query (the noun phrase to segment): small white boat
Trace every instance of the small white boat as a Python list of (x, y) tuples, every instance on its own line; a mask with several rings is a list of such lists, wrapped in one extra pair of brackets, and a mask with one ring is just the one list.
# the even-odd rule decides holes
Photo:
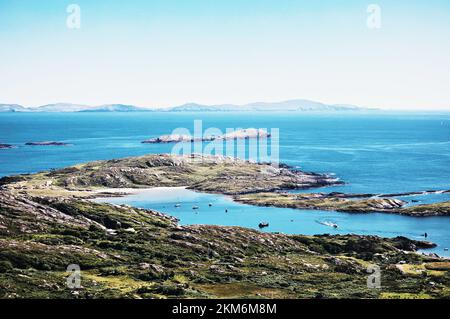
[(337, 228), (338, 228), (338, 225), (336, 223), (328, 222), (324, 222), (323, 224), (330, 227)]
[(177, 208), (181, 207), (181, 204), (176, 204), (173, 206)]
[(199, 209), (199, 206), (193, 206), (192, 209), (195, 210)]
[(338, 224), (332, 222), (324, 221), (326, 222), (316, 221), (320, 224), (331, 227), (336, 228), (340, 227), (338, 225)]

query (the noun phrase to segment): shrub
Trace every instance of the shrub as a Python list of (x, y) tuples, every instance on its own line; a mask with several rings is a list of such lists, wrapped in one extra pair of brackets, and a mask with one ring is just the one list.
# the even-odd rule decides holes
[(5, 273), (12, 270), (13, 268), (13, 264), (12, 266), (11, 262), (4, 260), (0, 260), (0, 273)]

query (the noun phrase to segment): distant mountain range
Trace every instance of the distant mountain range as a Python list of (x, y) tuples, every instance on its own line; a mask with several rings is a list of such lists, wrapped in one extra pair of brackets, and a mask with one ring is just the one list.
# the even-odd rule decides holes
[(129, 105), (115, 104), (96, 106), (81, 105), (77, 104), (63, 103), (59, 103), (55, 104), (50, 104), (41, 106), (34, 108), (27, 108), (20, 105), (14, 104), (0, 104), (0, 112), (124, 112), (147, 111), (152, 111), (151, 109), (147, 109)]
[(156, 111), (163, 112), (228, 112), (251, 111), (267, 111), (265, 112), (286, 111), (350, 111), (373, 110), (376, 109), (343, 104), (326, 104), (314, 101), (301, 99), (278, 102), (258, 102), (242, 105), (225, 104), (215, 105), (205, 105), (193, 103), (189, 103), (178, 106), (166, 108), (144, 108), (131, 105), (117, 104), (110, 104), (98, 106), (94, 106), (65, 103), (50, 104), (41, 106), (34, 108), (29, 108), (15, 104), (0, 104), (0, 112), (144, 112), (152, 112)]
[(291, 100), (279, 102), (274, 102), (270, 103), (266, 102), (258, 102), (242, 105), (225, 104), (221, 105), (204, 105), (192, 103), (186, 104), (168, 109), (173, 112), (200, 112), (223, 111), (278, 111), (345, 111), (368, 110), (370, 109), (352, 105), (336, 104), (331, 105), (309, 100), (297, 99), (299, 100)]

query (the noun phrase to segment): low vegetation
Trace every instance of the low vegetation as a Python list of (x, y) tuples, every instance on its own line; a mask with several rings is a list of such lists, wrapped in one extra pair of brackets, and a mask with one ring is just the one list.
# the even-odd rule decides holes
[[(303, 196), (272, 192), (276, 190), (330, 185), (340, 182), (323, 175), (294, 171), (284, 166), (278, 167), (226, 158), (196, 156), (182, 157), (167, 155), (151, 155), (135, 158), (94, 162), (36, 174), (0, 178), (0, 298), (302, 298), (450, 298), (450, 276), (449, 261), (436, 257), (417, 254), (417, 249), (431, 247), (430, 243), (411, 240), (403, 237), (387, 239), (374, 236), (340, 235), (303, 236), (266, 233), (238, 227), (204, 226), (179, 226), (176, 219), (155, 211), (93, 202), (88, 199), (108, 192), (107, 188), (170, 186), (184, 186), (201, 191), (235, 195), (236, 200), (257, 205), (353, 211), (380, 210), (420, 211), (424, 216), (435, 207), (402, 208), (403, 203), (393, 199), (353, 199), (313, 194)], [(70, 273), (66, 272), (68, 265), (78, 265), (81, 270), (81, 287), (71, 288), (65, 283)], [(367, 268), (374, 265), (381, 268), (381, 288), (369, 288)], [(443, 204), (437, 208), (446, 211)]]
[[(201, 226), (182, 227), (172, 218), (154, 211), (97, 203), (81, 199), (60, 199), (44, 197), (24, 198), (2, 191), (0, 195), (0, 298), (207, 298), (218, 297), (241, 298), (362, 298), (421, 297), (440, 298), (449, 297), (450, 272), (447, 261), (414, 253), (423, 244), (403, 237), (388, 239), (371, 236), (346, 235), (342, 236), (293, 236), (265, 233), (237, 227)], [(81, 287), (71, 289), (66, 284), (67, 274), (66, 269), (72, 263), (81, 267)], [(367, 288), (367, 267), (373, 263), (381, 267), (381, 288)], [(413, 271), (414, 267), (421, 270), (419, 274)]]

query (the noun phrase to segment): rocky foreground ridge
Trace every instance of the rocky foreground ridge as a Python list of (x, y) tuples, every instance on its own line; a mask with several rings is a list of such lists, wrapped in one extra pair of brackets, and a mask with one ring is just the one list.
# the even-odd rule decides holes
[[(181, 227), (174, 218), (157, 212), (129, 207), (94, 203), (88, 200), (15, 195), (3, 189), (0, 192), (0, 298), (205, 298), (220, 297), (237, 298), (241, 297), (258, 298), (448, 298), (450, 283), (450, 261), (414, 253), (415, 249), (430, 247), (431, 243), (414, 241), (403, 237), (385, 239), (374, 236), (347, 235), (343, 236), (293, 236), (265, 233), (237, 227), (201, 226)], [(374, 263), (381, 268), (382, 289), (367, 288), (367, 268)], [(68, 288), (66, 267), (75, 263), (81, 267), (81, 288)]]

